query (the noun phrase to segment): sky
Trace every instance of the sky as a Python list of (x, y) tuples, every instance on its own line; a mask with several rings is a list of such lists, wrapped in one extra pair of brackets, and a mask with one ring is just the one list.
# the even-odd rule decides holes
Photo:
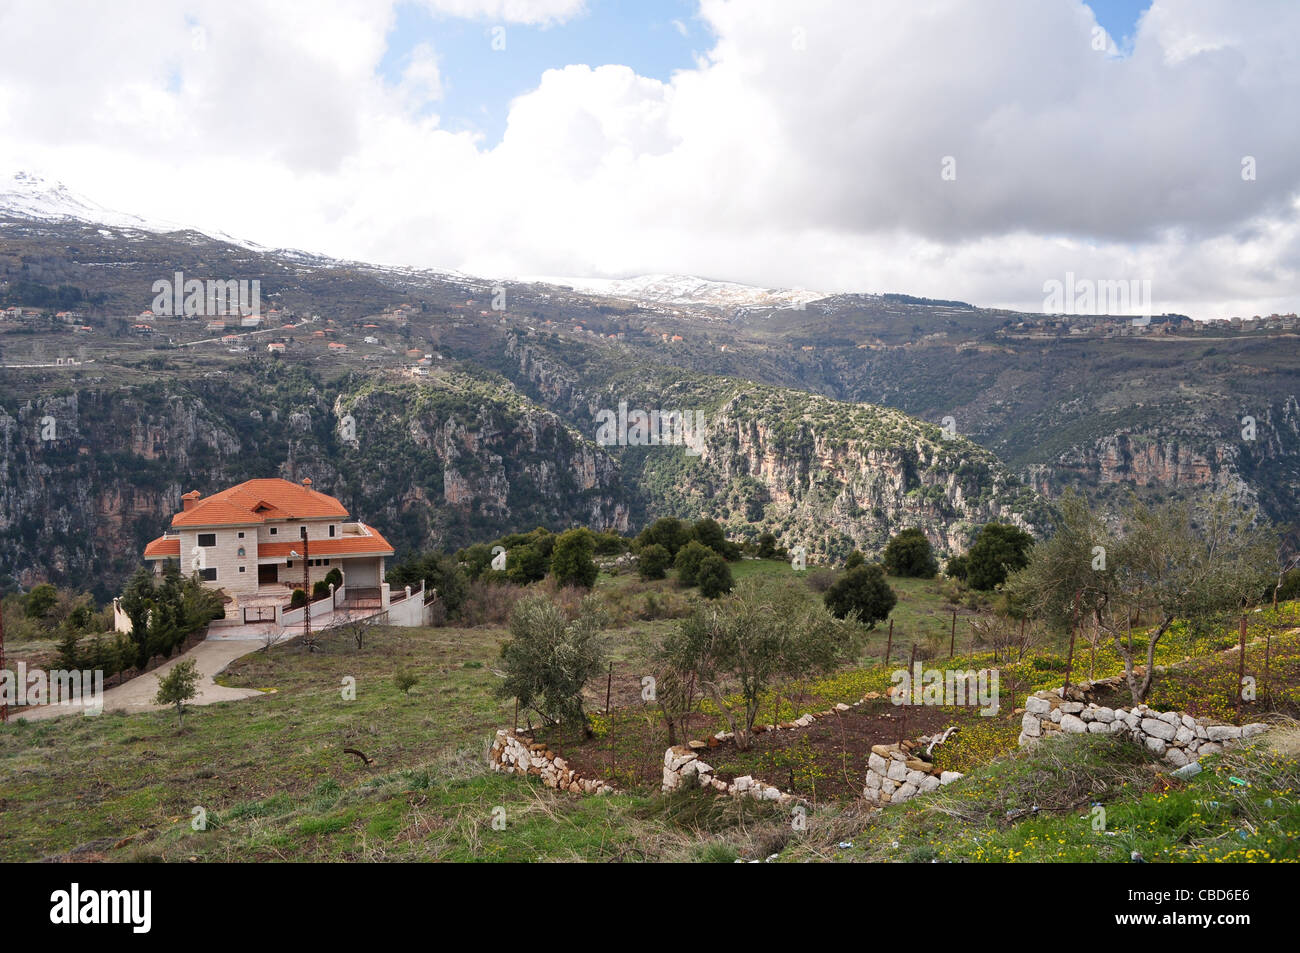
[(499, 277), (531, 275), (617, 277), (661, 272), (828, 292), (899, 292), (1041, 311), (1053, 282), (1149, 282), (1153, 308), (1202, 318), (1300, 311), (1300, 55), (1300, 4), (1287, 0), (989, 0), (637, 0), (137, 0), (129, 6), (50, 0), (0, 0), (0, 35), (10, 39), (0, 63), (0, 173), (34, 172), (114, 209), (333, 256)]

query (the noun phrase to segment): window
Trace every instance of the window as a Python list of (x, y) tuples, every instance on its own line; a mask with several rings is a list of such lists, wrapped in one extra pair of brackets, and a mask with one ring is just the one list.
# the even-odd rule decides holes
[(199, 570), (200, 578), (205, 581), (215, 581), (217, 578), (217, 572), (216, 568), (207, 568)]
[(334, 538), (335, 534), (335, 525), (330, 523), (329, 528), (329, 536)]
[(198, 540), (197, 544), (201, 547), (216, 547), (216, 533), (200, 533), (198, 536)]
[(269, 530), (269, 534), (273, 536), (278, 534), (277, 533), (277, 528), (272, 526)]
[(286, 568), (292, 568), (293, 566), (293, 560), (287, 560), (286, 563)]
[(245, 566), (239, 566), (238, 569), (239, 573), (243, 573), (247, 571)]
[(237, 556), (241, 558), (245, 557), (246, 553), (245, 548), (241, 546), (237, 551)]
[(241, 531), (237, 534), (239, 539), (244, 539), (245, 537), (245, 533)]

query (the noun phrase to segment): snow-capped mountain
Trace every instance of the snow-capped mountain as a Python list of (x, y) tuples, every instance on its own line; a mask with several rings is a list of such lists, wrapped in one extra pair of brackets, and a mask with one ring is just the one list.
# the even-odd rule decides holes
[(711, 280), (688, 275), (652, 274), (621, 279), (566, 277), (531, 277), (518, 280), (570, 287), (576, 291), (667, 305), (700, 305), (732, 310), (768, 307), (781, 309), (824, 298), (824, 293), (802, 289), (768, 289), (732, 282)]
[(70, 190), (60, 182), (52, 182), (38, 175), (20, 171), (9, 175), (0, 176), (0, 215), (39, 221), (56, 222), (76, 221), (112, 227), (162, 233), (184, 230), (184, 226), (174, 223), (149, 219), (107, 208)]

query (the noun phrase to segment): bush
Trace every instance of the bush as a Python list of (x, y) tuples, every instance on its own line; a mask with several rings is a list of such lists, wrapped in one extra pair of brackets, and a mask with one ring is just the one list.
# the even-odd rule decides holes
[(825, 594), (824, 599), (827, 608), (838, 618), (844, 619), (851, 613), (856, 612), (863, 623), (870, 627), (887, 618), (897, 601), (897, 596), (886, 582), (883, 570), (879, 565), (863, 565), (847, 571)]
[(859, 550), (854, 549), (847, 558), (845, 565), (846, 570), (856, 568), (865, 564), (865, 557)]
[(659, 545), (666, 549), (671, 557), (675, 557), (676, 553), (691, 540), (692, 530), (680, 520), (672, 517), (664, 517), (656, 520), (639, 534), (636, 541), (640, 547)]
[(312, 596), (313, 602), (330, 596), (330, 592), (329, 583), (323, 580), (319, 580), (313, 585)]
[(777, 541), (775, 535), (770, 532), (763, 532), (758, 538), (758, 542), (756, 555), (761, 559), (772, 559), (776, 557), (777, 553), (776, 545)]
[[(422, 583), (426, 592), (436, 591), (446, 613), (454, 617), (459, 615), (468, 591), (473, 563), (460, 564), (452, 557), (442, 552), (432, 551), (420, 555), (395, 566), (386, 573), (385, 580), (396, 589), (402, 589), (409, 584), (415, 590)], [(490, 550), (484, 547), (483, 553), (490, 563)]]
[(945, 565), (944, 571), (946, 575), (952, 578), (964, 581), (967, 579), (969, 566), (968, 561), (966, 556), (953, 556), (948, 559)]
[(499, 626), (506, 623), (515, 604), (524, 595), (520, 588), (503, 581), (484, 579), (469, 583), (466, 595), (460, 609), (460, 621), (467, 626)]
[(821, 593), (827, 592), (836, 580), (836, 574), (832, 569), (821, 568), (808, 571), (805, 582), (814, 592)]
[(885, 549), (882, 560), (885, 571), (894, 576), (914, 578), (932, 578), (938, 573), (938, 565), (929, 541), (920, 529), (908, 529), (900, 532), (891, 539)]
[(717, 555), (712, 549), (698, 541), (693, 540), (681, 549), (677, 554), (674, 564), (681, 584), (688, 587), (697, 585), (699, 569), (703, 561), (711, 555)]
[(707, 557), (701, 562), (696, 577), (700, 592), (705, 598), (713, 599), (732, 591), (733, 581), (729, 566), (723, 558), (715, 554)]
[(341, 571), (337, 568), (333, 568), (324, 576), (324, 581), (327, 585), (332, 583), (336, 589), (343, 585), (343, 576)]
[(664, 578), (672, 557), (670, 552), (664, 545), (653, 543), (642, 547), (638, 556), (638, 572), (643, 580), (660, 579)]
[(419, 680), (417, 676), (410, 672), (402, 670), (394, 674), (393, 679), (394, 685), (405, 695), (409, 695), (410, 690)]
[(1033, 538), (1026, 532), (1010, 524), (990, 523), (982, 528), (967, 557), (967, 581), (974, 589), (991, 590), (1004, 583), (1010, 573), (1024, 568), (1029, 564), (1030, 552), (1033, 546)]
[(308, 601), (304, 590), (296, 587), (292, 592), (290, 599), (290, 610), (304, 606)]
[(595, 542), (590, 531), (584, 528), (577, 528), (561, 533), (557, 539), (552, 553), (551, 570), (556, 582), (562, 586), (574, 586), (589, 589), (594, 585), (598, 574), (598, 569), (593, 558)]
[(692, 528), (691, 533), (695, 541), (712, 550), (725, 559), (734, 561), (740, 557), (740, 550), (738, 546), (727, 539), (721, 525), (711, 518), (703, 518), (696, 521)]
[(517, 585), (526, 585), (543, 579), (549, 570), (549, 558), (536, 544), (526, 543), (512, 548), (507, 548), (506, 577)]

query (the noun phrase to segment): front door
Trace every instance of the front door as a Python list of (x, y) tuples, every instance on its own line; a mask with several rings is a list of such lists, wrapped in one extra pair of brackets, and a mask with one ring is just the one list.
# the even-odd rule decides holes
[(278, 582), (278, 564), (264, 564), (258, 566), (258, 581), (259, 585), (270, 584), (274, 584)]

